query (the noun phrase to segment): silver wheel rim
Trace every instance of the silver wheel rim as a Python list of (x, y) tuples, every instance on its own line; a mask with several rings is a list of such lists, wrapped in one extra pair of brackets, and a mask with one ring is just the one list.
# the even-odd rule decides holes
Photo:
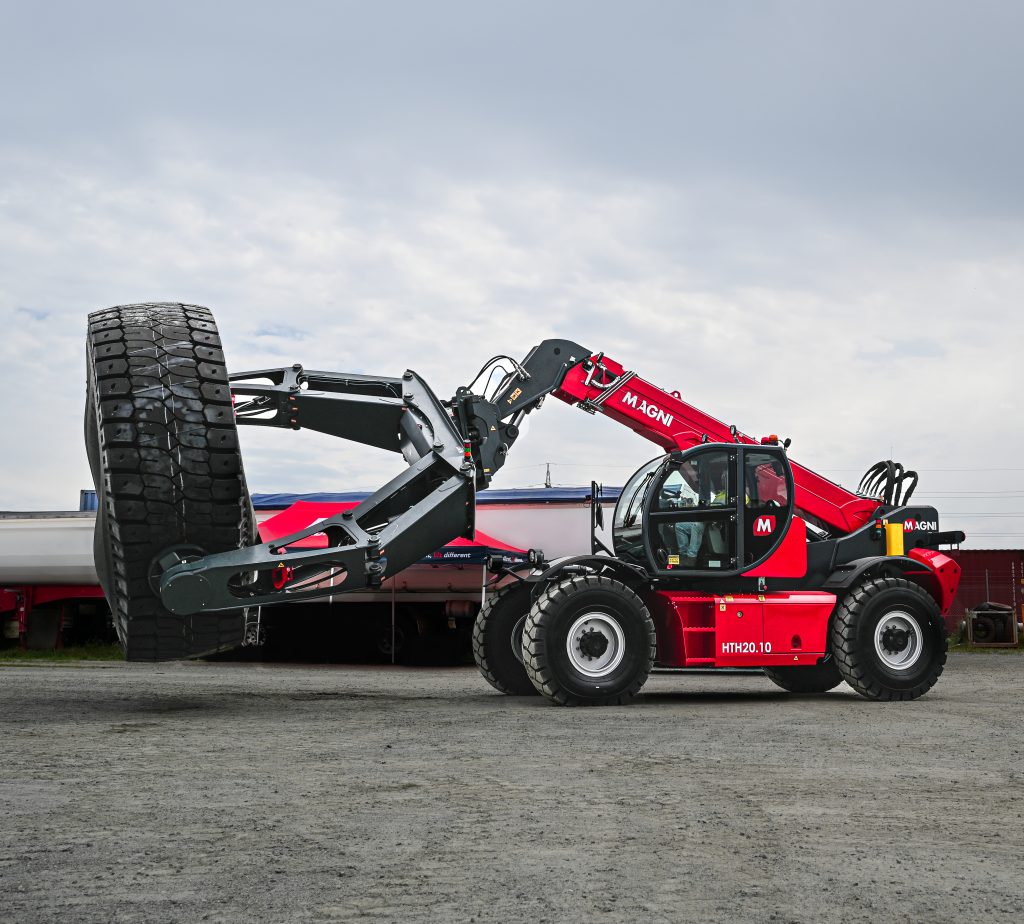
[(874, 633), (874, 642), (876, 653), (883, 664), (890, 669), (901, 671), (910, 669), (922, 656), (924, 639), (919, 623), (912, 615), (904, 611), (894, 610), (886, 614), (877, 624)]
[(622, 661), (625, 653), (625, 640), (623, 631), (618, 621), (607, 613), (596, 611), (586, 613), (575, 620), (567, 636), (566, 649), (571, 664), (580, 673), (590, 678), (601, 678), (613, 672)]

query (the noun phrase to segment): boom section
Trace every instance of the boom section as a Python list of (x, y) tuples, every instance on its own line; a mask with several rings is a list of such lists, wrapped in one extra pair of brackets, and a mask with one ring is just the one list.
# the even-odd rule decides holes
[[(567, 370), (565, 377), (554, 393), (556, 397), (592, 413), (600, 413), (617, 421), (668, 450), (689, 448), (703, 442), (736, 442), (746, 444), (759, 444), (756, 440), (685, 402), (677, 392), (668, 392), (652, 384), (603, 354), (597, 354)], [(871, 520), (878, 507), (878, 500), (863, 497), (796, 463), (791, 463), (795, 486), (797, 508), (831, 528), (844, 533), (853, 532)]]

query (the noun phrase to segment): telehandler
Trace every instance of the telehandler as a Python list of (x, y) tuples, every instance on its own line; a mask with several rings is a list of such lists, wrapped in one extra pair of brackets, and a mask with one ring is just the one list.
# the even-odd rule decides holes
[[(492, 561), (495, 589), (488, 593), (474, 624), (473, 651), (481, 673), (499, 692), (540, 695), (559, 705), (625, 704), (640, 691), (653, 666), (703, 669), (757, 667), (788, 692), (820, 694), (844, 681), (869, 700), (910, 700), (932, 688), (947, 659), (944, 619), (958, 588), (960, 569), (939, 547), (963, 541), (963, 532), (941, 532), (936, 508), (910, 504), (918, 475), (891, 461), (871, 467), (855, 493), (789, 460), (787, 439), (749, 437), (652, 384), (603, 353), (567, 340), (545, 339), (520, 362), (501, 354), (486, 362), (475, 379), (445, 402), (411, 369), (397, 378), (305, 370), (301, 365), (229, 374), (212, 312), (188, 304), (156, 303), (113, 307), (89, 315), (85, 438), (99, 503), (94, 546), (97, 569), (128, 659), (150, 660), (192, 657), (235, 646), (259, 607), (371, 588), (458, 536), (473, 538), (476, 492), (487, 488), (519, 436), (521, 423), (550, 396), (626, 424), (663, 450), (628, 480), (615, 507), (609, 549), (597, 535), (604, 522), (597, 484), (592, 493), (592, 552), (549, 562), (537, 551), (526, 566)], [(238, 425), (309, 429), (401, 453), (410, 466), (357, 506), (286, 537), (260, 542), (236, 436)], [(314, 533), (327, 536), (326, 548), (295, 545)]]

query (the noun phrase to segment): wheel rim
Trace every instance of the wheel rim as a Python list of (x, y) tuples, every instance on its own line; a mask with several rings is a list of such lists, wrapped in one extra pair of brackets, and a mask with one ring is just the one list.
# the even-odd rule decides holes
[(901, 671), (910, 669), (921, 657), (924, 646), (924, 637), (918, 622), (912, 615), (904, 611), (895, 610), (888, 613), (879, 621), (875, 629), (874, 638), (875, 651), (881, 662), (890, 669)]
[(619, 666), (625, 654), (625, 639), (623, 630), (618, 621), (607, 613), (597, 611), (586, 613), (578, 617), (572, 625), (567, 637), (566, 648), (570, 662), (575, 669), (587, 677), (596, 678), (607, 676)]

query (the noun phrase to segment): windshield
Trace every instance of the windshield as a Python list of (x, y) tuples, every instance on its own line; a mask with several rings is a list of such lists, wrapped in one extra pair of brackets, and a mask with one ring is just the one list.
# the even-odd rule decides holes
[(638, 527), (648, 486), (665, 457), (660, 456), (653, 459), (638, 470), (628, 481), (621, 494), (616, 508), (613, 527), (617, 529)]

